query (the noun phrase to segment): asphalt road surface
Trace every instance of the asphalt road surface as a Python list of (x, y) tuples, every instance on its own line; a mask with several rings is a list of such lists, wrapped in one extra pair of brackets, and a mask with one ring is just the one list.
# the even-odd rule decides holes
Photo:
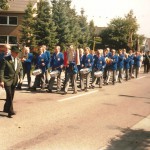
[(79, 92), (74, 95), (71, 90), (68, 95), (63, 95), (60, 93), (47, 93), (44, 91), (37, 90), (36, 92), (26, 90), (26, 88), (20, 91), (15, 92), (14, 107), (17, 114), (11, 118), (7, 118), (7, 114), (2, 112), (5, 95), (1, 93), (0, 108), (0, 150), (105, 150), (150, 150), (150, 74), (145, 74), (141, 73), (139, 78), (112, 85), (103, 86), (103, 88), (99, 88), (91, 89), (87, 92)]

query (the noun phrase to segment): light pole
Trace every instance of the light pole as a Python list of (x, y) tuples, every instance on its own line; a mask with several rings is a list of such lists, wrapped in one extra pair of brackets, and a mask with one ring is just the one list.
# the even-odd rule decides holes
[(95, 50), (95, 38), (94, 36), (93, 46), (93, 50)]
[(132, 49), (133, 45), (133, 39), (132, 38), (133, 34), (133, 30), (130, 30), (129, 34), (128, 43), (129, 48)]

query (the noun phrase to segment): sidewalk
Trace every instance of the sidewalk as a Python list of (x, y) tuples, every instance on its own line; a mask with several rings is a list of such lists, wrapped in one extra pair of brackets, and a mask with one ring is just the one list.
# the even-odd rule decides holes
[(146, 117), (132, 127), (129, 128), (122, 131), (123, 135), (120, 136), (116, 135), (117, 136), (112, 139), (109, 140), (111, 141), (107, 144), (108, 145), (99, 149), (100, 150), (132, 150), (130, 149), (139, 150), (150, 150), (149, 140), (150, 138), (150, 115)]

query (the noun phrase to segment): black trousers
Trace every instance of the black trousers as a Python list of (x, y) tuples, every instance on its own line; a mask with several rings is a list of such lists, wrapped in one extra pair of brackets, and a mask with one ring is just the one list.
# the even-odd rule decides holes
[(6, 101), (4, 105), (4, 111), (9, 113), (13, 113), (14, 112), (13, 107), (13, 101), (15, 90), (15, 86), (13, 85), (9, 86), (5, 86), (6, 96)]

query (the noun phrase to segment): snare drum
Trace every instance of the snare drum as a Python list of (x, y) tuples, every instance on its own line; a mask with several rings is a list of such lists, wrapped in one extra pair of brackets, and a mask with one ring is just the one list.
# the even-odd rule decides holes
[(82, 74), (86, 74), (90, 72), (90, 69), (88, 68), (84, 68), (80, 70), (81, 75)]
[(41, 69), (37, 69), (33, 71), (32, 74), (32, 75), (36, 76), (42, 73), (42, 70)]
[(94, 76), (98, 78), (99, 76), (100, 78), (103, 74), (103, 72), (101, 71), (96, 71), (95, 73), (94, 71)]
[(51, 72), (50, 71), (50, 76), (53, 77), (57, 77), (60, 73), (60, 71), (56, 70)]

